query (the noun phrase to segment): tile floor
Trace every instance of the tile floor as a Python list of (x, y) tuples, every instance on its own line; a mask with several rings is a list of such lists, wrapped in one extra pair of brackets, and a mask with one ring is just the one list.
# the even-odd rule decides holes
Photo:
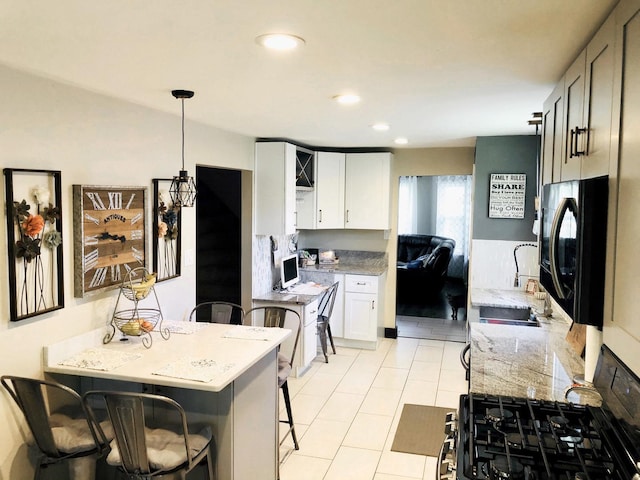
[(465, 320), (464, 312), (461, 313), (458, 320), (420, 317), (396, 315), (396, 325), (399, 337), (405, 337), (423, 339), (443, 340), (457, 342), (466, 342), (467, 330), (467, 324)]
[[(462, 344), (456, 342), (407, 338), (381, 339), (375, 351), (337, 347), (337, 355), (329, 355), (329, 363), (325, 365), (323, 356), (319, 355), (305, 375), (299, 378), (289, 378), (289, 385), (294, 419), (301, 449), (296, 452), (289, 436), (281, 448), (281, 480), (410, 480), (435, 478), (436, 458), (390, 451), (403, 405), (407, 403), (457, 408), (459, 395), (467, 392), (467, 383), (459, 359)], [(283, 407), (281, 418), (287, 418)]]

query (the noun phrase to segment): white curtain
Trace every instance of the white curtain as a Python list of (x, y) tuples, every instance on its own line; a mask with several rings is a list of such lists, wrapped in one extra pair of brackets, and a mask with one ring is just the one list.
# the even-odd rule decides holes
[(452, 238), (456, 241), (456, 245), (454, 253), (468, 257), (469, 239), (471, 182), (471, 176), (437, 176), (437, 221), (436, 234)]
[(417, 200), (417, 193), (418, 177), (414, 176), (401, 176), (399, 184), (399, 201), (398, 205), (400, 206), (398, 214), (398, 234), (411, 234), (417, 232), (417, 221), (418, 217)]

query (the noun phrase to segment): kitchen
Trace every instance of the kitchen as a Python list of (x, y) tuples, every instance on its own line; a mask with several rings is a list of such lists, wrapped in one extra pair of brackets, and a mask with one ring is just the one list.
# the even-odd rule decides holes
[[(74, 183), (97, 183), (97, 178), (108, 178), (110, 183), (119, 185), (136, 184), (146, 185), (152, 176), (163, 176), (176, 167), (176, 149), (171, 147), (179, 141), (175, 126), (175, 119), (122, 101), (118, 101), (8, 68), (2, 67), (2, 81), (5, 91), (14, 92), (3, 117), (3, 124), (12, 126), (11, 135), (3, 136), (3, 167), (17, 167), (16, 163), (37, 168), (61, 169), (60, 154), (74, 168), (64, 167), (66, 187)], [(40, 374), (41, 338), (59, 339), (102, 326), (109, 315), (114, 301), (111, 295), (89, 301), (79, 301), (66, 307), (63, 315), (53, 314), (40, 321), (25, 321), (17, 325), (3, 324), (2, 346), (5, 358), (20, 358), (20, 373), (36, 376)], [(253, 169), (253, 139), (217, 130), (213, 131), (197, 124), (188, 124), (189, 159), (215, 157), (216, 165), (249, 171)], [(460, 165), (461, 173), (469, 173), (473, 163), (474, 147), (439, 151), (397, 151), (396, 158), (400, 169), (408, 167), (403, 159), (419, 156), (424, 160), (419, 166), (433, 175), (435, 169), (450, 170)], [(16, 432), (11, 437), (3, 436), (3, 465), (13, 464), (14, 472), (29, 468), (15, 454), (22, 443), (22, 437)], [(158, 286), (160, 297), (174, 295), (189, 298), (194, 276), (192, 268), (185, 268), (182, 280)], [(384, 251), (386, 242), (382, 235), (365, 232), (352, 235), (352, 241), (361, 245), (363, 250)], [(147, 160), (150, 165), (161, 160), (171, 168), (159, 168), (144, 172), (132, 172), (127, 160), (132, 157)], [(187, 306), (167, 301), (166, 315), (181, 318)], [(631, 289), (635, 282), (631, 276), (619, 280), (623, 288)], [(71, 243), (66, 243), (65, 258), (72, 259)], [(159, 130), (168, 140), (156, 147)], [(445, 161), (435, 166), (428, 165), (430, 157)], [(185, 212), (186, 226), (193, 222), (192, 213)], [(619, 346), (626, 352), (633, 352), (632, 344)], [(251, 270), (251, 258), (243, 264), (247, 272)], [(47, 105), (52, 112), (43, 115), (42, 105)], [(67, 297), (71, 298), (71, 279), (69, 275)], [(65, 217), (71, 219), (71, 209), (68, 203)], [(34, 126), (34, 120), (39, 118), (45, 125)], [(631, 321), (632, 311), (623, 315)], [(249, 294), (242, 302), (251, 302)], [(607, 295), (608, 302), (612, 301), (614, 295)], [(632, 289), (626, 296), (633, 298)], [(85, 128), (88, 120), (92, 128)], [(631, 200), (624, 205), (635, 205)], [(53, 157), (52, 151), (60, 152)]]

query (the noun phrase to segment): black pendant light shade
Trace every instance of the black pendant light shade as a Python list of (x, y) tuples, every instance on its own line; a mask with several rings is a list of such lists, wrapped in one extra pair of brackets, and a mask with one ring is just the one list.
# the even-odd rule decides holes
[(173, 90), (172, 94), (176, 99), (181, 99), (182, 107), (182, 168), (179, 172), (179, 176), (174, 176), (169, 190), (172, 203), (177, 207), (191, 207), (194, 205), (197, 193), (197, 189), (194, 179), (188, 175), (188, 173), (184, 166), (184, 103), (184, 99), (192, 98), (194, 95), (194, 91), (184, 90)]

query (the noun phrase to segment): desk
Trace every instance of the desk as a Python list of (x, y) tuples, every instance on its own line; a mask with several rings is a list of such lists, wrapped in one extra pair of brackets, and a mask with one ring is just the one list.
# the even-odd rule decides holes
[[(99, 329), (44, 347), (44, 371), (64, 383), (78, 384), (81, 391), (94, 388), (114, 388), (137, 391), (150, 390), (173, 398), (184, 406), (191, 421), (209, 423), (215, 436), (216, 478), (240, 480), (275, 479), (277, 475), (278, 436), (277, 348), (292, 332), (285, 329), (269, 329), (269, 340), (227, 338), (230, 334), (246, 327), (193, 322), (194, 330), (190, 333), (172, 333), (167, 341), (154, 332), (153, 346), (147, 350), (135, 336), (126, 342), (118, 341), (118, 336), (108, 345), (101, 344), (107, 330)], [(174, 367), (194, 359), (215, 362), (216, 367), (207, 371), (203, 381), (168, 376), (187, 370)], [(92, 363), (82, 362), (85, 357), (97, 359)], [(164, 322), (162, 326), (170, 326), (172, 322)], [(85, 355), (90, 348), (92, 355)], [(247, 461), (249, 451), (251, 461)]]

